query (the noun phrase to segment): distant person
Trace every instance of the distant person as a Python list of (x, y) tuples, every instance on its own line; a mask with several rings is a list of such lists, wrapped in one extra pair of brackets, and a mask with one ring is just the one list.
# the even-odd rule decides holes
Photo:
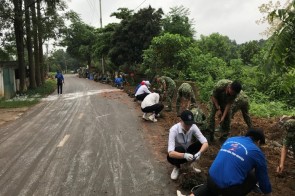
[(57, 78), (57, 89), (58, 95), (61, 94), (62, 94), (62, 89), (64, 82), (64, 78), (61, 72), (62, 71), (57, 71), (56, 75), (55, 76), (56, 80)]
[(283, 127), (284, 131), (283, 136), (283, 146), (281, 150), (281, 154), (279, 166), (277, 167), (277, 171), (278, 173), (282, 173), (284, 171), (284, 167), (288, 149), (289, 148), (293, 150), (293, 156), (295, 159), (295, 116), (282, 116), (284, 117), (280, 118), (280, 123)]
[(211, 111), (209, 117), (209, 119), (210, 141), (214, 141), (215, 123), (215, 116), (217, 112), (217, 114), (219, 118), (219, 124), (221, 128), (221, 130), (224, 134), (221, 136), (220, 140), (225, 140), (227, 137), (230, 130), (230, 114), (231, 106), (237, 96), (240, 92), (242, 88), (240, 83), (237, 81), (233, 81), (225, 79), (221, 79), (223, 80), (218, 81), (214, 87), (211, 97)]
[[(195, 124), (193, 113), (188, 110), (184, 110), (180, 115), (181, 121), (171, 127), (169, 132), (168, 149), (168, 153), (167, 158), (168, 162), (172, 164), (174, 168), (171, 174), (171, 180), (175, 180), (179, 177), (180, 169), (181, 165), (188, 162), (192, 163), (200, 158), (202, 153), (206, 151), (208, 147), (208, 143), (206, 138), (203, 135), (199, 128)], [(193, 168), (197, 173), (201, 171), (197, 168)], [(195, 142), (192, 141), (193, 136), (198, 140)]]
[(238, 94), (231, 107), (231, 118), (233, 118), (236, 112), (240, 110), (242, 114), (244, 120), (248, 127), (248, 129), (252, 128), (252, 121), (250, 117), (249, 110), (250, 110), (250, 106), (248, 97), (242, 89), (239, 94)]
[(176, 105), (176, 109), (177, 115), (180, 115), (182, 111), (187, 110), (189, 110), (191, 103), (196, 104), (196, 100), (194, 92), (192, 86), (188, 83), (182, 83), (179, 87), (177, 92)]
[[(163, 110), (164, 106), (161, 102), (160, 104), (160, 95), (157, 93), (149, 93), (144, 99), (141, 104), (141, 109), (144, 113), (142, 118), (146, 120), (149, 120), (153, 122), (157, 122), (156, 116), (157, 117), (158, 117), (160, 112)], [(151, 113), (151, 115), (148, 114)]]
[(151, 93), (149, 89), (150, 85), (151, 85), (149, 81), (145, 81), (144, 80), (143, 85), (140, 86), (135, 94), (135, 98), (140, 101), (143, 101), (146, 96)]
[(252, 191), (257, 190), (261, 191), (265, 195), (271, 195), (272, 189), (269, 179), (267, 168), (267, 162), (264, 154), (258, 146), (265, 143), (265, 137), (263, 131), (259, 129), (249, 129), (245, 136), (240, 136), (228, 138), (223, 144), (211, 166), (209, 172), (207, 183), (194, 191), (191, 195), (202, 196), (216, 196), (220, 195), (225, 196), (244, 196)]
[(176, 83), (170, 77), (164, 76), (158, 77), (160, 76), (157, 76), (155, 77), (156, 81), (160, 87), (159, 89), (158, 89), (160, 93), (161, 91), (161, 97), (163, 97), (163, 101), (167, 99), (168, 105), (167, 111), (172, 111), (172, 102), (174, 94), (174, 92), (176, 88)]

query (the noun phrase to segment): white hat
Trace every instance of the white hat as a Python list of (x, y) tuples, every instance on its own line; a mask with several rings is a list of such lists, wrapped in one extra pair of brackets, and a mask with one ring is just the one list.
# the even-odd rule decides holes
[(144, 81), (145, 83), (145, 85), (150, 86), (151, 85), (149, 81)]

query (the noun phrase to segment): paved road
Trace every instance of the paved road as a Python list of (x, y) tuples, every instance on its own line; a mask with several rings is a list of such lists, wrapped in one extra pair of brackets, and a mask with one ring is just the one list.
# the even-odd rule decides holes
[(64, 93), (61, 97), (54, 94), (45, 99), (37, 106), (31, 109), (15, 122), (1, 128), (0, 133), (0, 195), (34, 195), (38, 196), (49, 195), (116, 195), (120, 196), (141, 195), (175, 195), (167, 172), (153, 157), (143, 138), (143, 132), (141, 128), (141, 121), (134, 109), (132, 100), (125, 97), (127, 95), (119, 90), (103, 84), (79, 78), (73, 75), (65, 77)]

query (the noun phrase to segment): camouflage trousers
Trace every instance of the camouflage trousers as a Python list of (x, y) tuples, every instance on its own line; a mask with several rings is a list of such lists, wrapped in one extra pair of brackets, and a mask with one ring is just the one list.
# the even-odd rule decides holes
[(243, 118), (249, 129), (250, 128), (252, 127), (252, 121), (249, 114), (249, 104), (239, 105), (234, 103), (231, 108), (231, 120), (234, 117), (235, 113), (239, 110), (241, 110)]
[(171, 110), (172, 110), (172, 102), (174, 94), (175, 88), (168, 88), (166, 94), (165, 98), (168, 104), (168, 109)]
[[(210, 134), (210, 141), (212, 141), (214, 140), (215, 124), (215, 116), (217, 111), (213, 103), (211, 103), (211, 110), (210, 114), (208, 118), (208, 123)], [(223, 123), (220, 125), (219, 130), (223, 135), (220, 137), (225, 137), (225, 139), (228, 135), (230, 130), (231, 117), (230, 119), (231, 114), (230, 110), (229, 112), (225, 117)], [(222, 113), (224, 112), (225, 106), (224, 107), (220, 105)]]
[(176, 111), (178, 115), (182, 113), (181, 112), (185, 110), (189, 110), (192, 103), (196, 104), (196, 100), (195, 97), (191, 97), (190, 95), (183, 96), (177, 95), (176, 104)]

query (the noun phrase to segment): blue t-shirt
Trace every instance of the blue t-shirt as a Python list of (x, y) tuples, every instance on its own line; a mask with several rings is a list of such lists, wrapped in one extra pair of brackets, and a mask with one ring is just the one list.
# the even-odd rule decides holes
[(209, 170), (209, 175), (218, 186), (220, 188), (226, 188), (234, 185), (238, 185), (243, 183), (247, 176), (250, 171), (255, 168), (255, 173), (261, 189), (263, 193), (267, 194), (271, 192), (271, 186), (268, 175), (267, 170), (266, 160), (264, 155), (258, 146), (254, 143), (250, 137), (239, 136), (237, 137), (231, 137), (225, 141), (211, 166)]

